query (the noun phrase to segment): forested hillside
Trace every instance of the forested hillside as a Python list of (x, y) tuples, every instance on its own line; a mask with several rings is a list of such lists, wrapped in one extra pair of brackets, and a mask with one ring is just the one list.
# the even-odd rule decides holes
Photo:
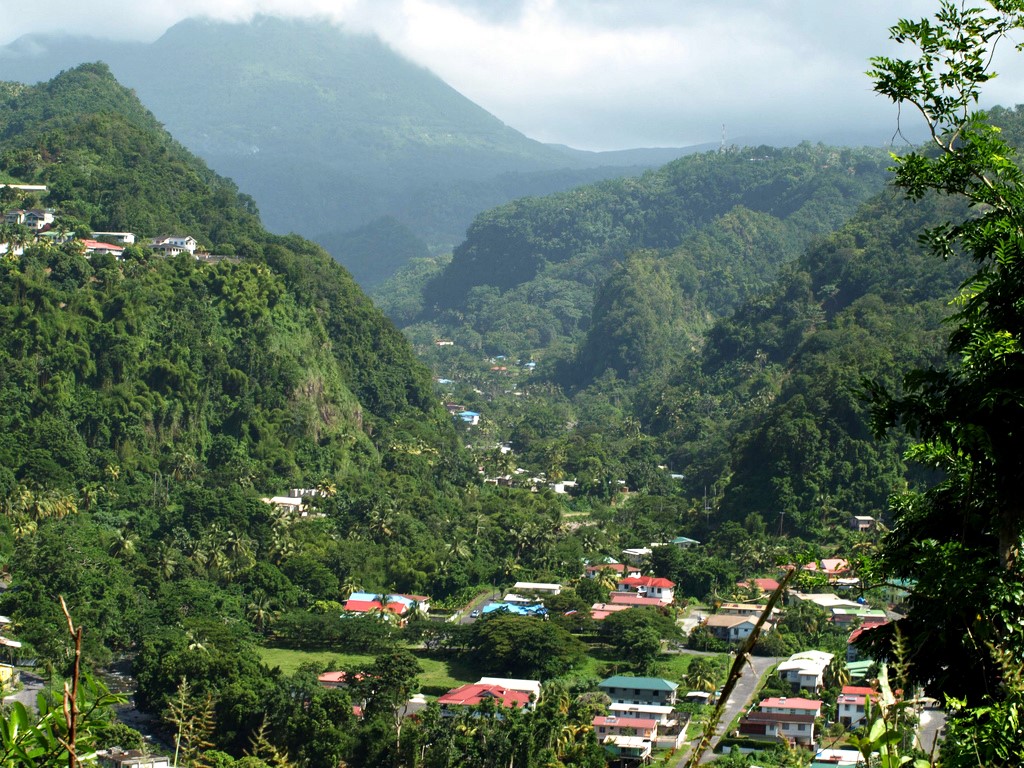
[[(595, 288), (614, 275), (631, 251), (654, 248), (659, 257), (676, 260), (672, 276), (695, 318), (720, 316), (739, 300), (770, 284), (780, 265), (795, 257), (808, 239), (834, 229), (884, 183), (886, 155), (882, 152), (803, 145), (792, 149), (753, 148), (689, 156), (636, 179), (610, 181), (543, 198), (523, 199), (478, 216), (450, 263), (425, 286), (422, 320), (459, 339), (464, 346), (493, 354), (521, 355), (581, 339), (593, 320)], [(584, 373), (594, 375), (597, 360), (584, 361)], [(699, 322), (691, 330), (703, 330)]]

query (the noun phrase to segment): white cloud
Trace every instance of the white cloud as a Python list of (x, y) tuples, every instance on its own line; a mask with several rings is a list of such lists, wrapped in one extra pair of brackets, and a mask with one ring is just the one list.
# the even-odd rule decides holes
[[(864, 126), (886, 139), (894, 126), (894, 109), (873, 95), (865, 74), (869, 56), (892, 50), (886, 29), (900, 17), (925, 16), (935, 11), (935, 0), (757, 0), (509, 0), (306, 0), (300, 5), (291, 0), (52, 0), (43, 14), (29, 14), (11, 0), (0, 0), (0, 45), (30, 32), (65, 31), (124, 39), (152, 40), (177, 21), (196, 15), (242, 22), (257, 14), (326, 17), (353, 30), (376, 33), (398, 51), (435, 72), (456, 89), (509, 124), (535, 138), (589, 148), (682, 144), (718, 140), (723, 122), (730, 136), (798, 126), (812, 139), (843, 126)], [(989, 91), (1006, 104), (1019, 101), (1021, 78), (1003, 76)]]

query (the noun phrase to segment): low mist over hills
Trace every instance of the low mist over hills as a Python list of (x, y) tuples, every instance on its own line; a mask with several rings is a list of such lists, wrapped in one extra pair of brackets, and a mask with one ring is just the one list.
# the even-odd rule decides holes
[(373, 254), (343, 251), (352, 244), (346, 233), (382, 218), (392, 218), (428, 245), (449, 246), (461, 240), (472, 218), (484, 209), (527, 194), (544, 194), (604, 178), (632, 173), (677, 157), (683, 150), (643, 150), (607, 153), (584, 152), (531, 141), (464, 97), (428, 71), (404, 59), (374, 37), (349, 33), (325, 23), (264, 18), (245, 25), (191, 19), (177, 24), (152, 44), (113, 43), (94, 39), (43, 37), (23, 38), (0, 50), (0, 79), (32, 83), (84, 62), (105, 61), (119, 80), (130, 87), (175, 137), (255, 198), (271, 231), (292, 231), (321, 240), (343, 263), (351, 264), (371, 282), (383, 276), (361, 268)]

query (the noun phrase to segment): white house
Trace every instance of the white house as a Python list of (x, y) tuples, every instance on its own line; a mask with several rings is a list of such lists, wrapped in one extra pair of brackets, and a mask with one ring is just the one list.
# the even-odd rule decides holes
[(626, 577), (618, 583), (616, 591), (622, 593), (635, 593), (646, 598), (657, 598), (662, 604), (667, 605), (672, 603), (674, 599), (674, 591), (675, 583), (667, 579), (647, 576)]
[(877, 700), (878, 692), (869, 687), (843, 686), (841, 694), (837, 698), (837, 716), (839, 721), (848, 728), (857, 728), (865, 723), (867, 704), (869, 700)]
[(804, 689), (815, 691), (820, 689), (823, 685), (823, 673), (834, 658), (833, 654), (815, 650), (810, 650), (795, 654), (778, 666), (777, 670), (781, 678), (792, 685), (794, 690)]
[(194, 255), (198, 245), (197, 241), (191, 236), (170, 235), (154, 238), (150, 244), (150, 248), (166, 256), (172, 257), (180, 254), (186, 252)]
[(752, 711), (740, 720), (739, 730), (742, 735), (759, 740), (782, 740), (806, 747), (813, 747), (816, 739), (814, 724), (815, 718), (820, 717), (822, 702), (808, 699), (779, 697), (763, 699), (756, 711)]

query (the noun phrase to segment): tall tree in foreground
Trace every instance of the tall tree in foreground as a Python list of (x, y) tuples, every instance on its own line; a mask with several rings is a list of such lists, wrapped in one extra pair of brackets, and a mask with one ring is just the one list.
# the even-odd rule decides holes
[(880, 432), (899, 424), (919, 439), (914, 458), (942, 472), (943, 480), (925, 490), (895, 498), (891, 533), (885, 538), (880, 565), (886, 575), (916, 580), (907, 616), (886, 629), (866, 633), (877, 651), (891, 650), (896, 630), (907, 640), (911, 680), (924, 684), (931, 695), (951, 697), (953, 715), (943, 752), (943, 765), (1019, 765), (1024, 763), (1024, 739), (1015, 724), (1024, 702), (1019, 671), (1024, 660), (1024, 577), (1020, 553), (1024, 508), (1020, 491), (1024, 475), (1024, 347), (1024, 176), (1000, 131), (978, 107), (981, 86), (995, 76), (989, 67), (998, 42), (1024, 27), (1024, 0), (990, 0), (985, 8), (966, 3), (942, 1), (934, 20), (900, 21), (890, 32), (896, 42), (917, 48), (916, 59), (874, 58), (871, 72), (877, 91), (922, 114), (933, 137), (928, 149), (896, 157), (896, 183), (914, 200), (931, 193), (964, 197), (973, 206), (970, 218), (926, 231), (920, 239), (944, 259), (969, 257), (977, 267), (955, 298), (946, 368), (914, 371), (905, 378), (903, 393), (893, 394), (872, 386), (875, 427)]

